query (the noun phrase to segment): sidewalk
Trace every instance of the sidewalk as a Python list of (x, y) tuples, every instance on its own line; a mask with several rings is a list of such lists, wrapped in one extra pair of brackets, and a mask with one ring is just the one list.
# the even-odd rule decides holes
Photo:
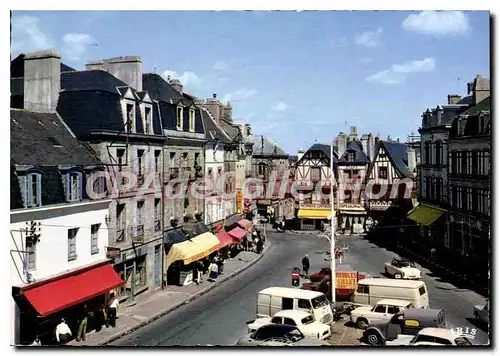
[(349, 320), (349, 316), (343, 315), (342, 319), (335, 322), (332, 326), (332, 333), (331, 337), (327, 341), (333, 346), (359, 346), (361, 342), (360, 341), (361, 336), (362, 338), (363, 331), (352, 326), (346, 326), (346, 324)]
[(115, 328), (108, 328), (104, 327), (100, 332), (92, 332), (88, 334), (85, 342), (77, 342), (73, 340), (65, 345), (70, 346), (104, 346), (137, 329), (148, 324), (157, 319), (201, 296), (207, 293), (211, 290), (225, 281), (239, 274), (260, 260), (272, 244), (267, 240), (263, 253), (259, 255), (253, 252), (243, 251), (234, 258), (227, 261), (224, 267), (224, 274), (219, 277), (216, 282), (208, 282), (205, 275), (204, 280), (200, 285), (193, 284), (188, 286), (168, 286), (163, 290), (156, 292), (150, 292), (143, 296), (139, 297), (135, 305), (128, 307), (123, 306), (119, 308), (117, 324)]

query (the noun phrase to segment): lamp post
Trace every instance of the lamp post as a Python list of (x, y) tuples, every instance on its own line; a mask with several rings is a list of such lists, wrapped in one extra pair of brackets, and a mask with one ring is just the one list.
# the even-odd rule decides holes
[(334, 212), (335, 214), (334, 205), (334, 195), (333, 191), (334, 177), (334, 166), (333, 162), (334, 156), (334, 151), (333, 140), (331, 144), (330, 161), (330, 194), (331, 214), (330, 218), (331, 224), (331, 235), (330, 239), (331, 249), (331, 275), (332, 275), (330, 283), (331, 283), (331, 287), (332, 303), (336, 303), (336, 281), (335, 258), (335, 235)]

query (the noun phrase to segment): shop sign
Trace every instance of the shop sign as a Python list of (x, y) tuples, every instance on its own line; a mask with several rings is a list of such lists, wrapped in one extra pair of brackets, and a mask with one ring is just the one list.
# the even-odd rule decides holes
[(136, 258), (146, 254), (145, 251), (146, 250), (142, 248), (138, 248), (136, 249), (131, 249), (127, 251), (122, 253), (121, 260), (123, 261)]
[(357, 281), (357, 273), (355, 272), (336, 272), (336, 288), (341, 289), (345, 289), (354, 290), (356, 289)]
[(106, 256), (107, 258), (111, 258), (113, 259), (120, 256), (120, 248), (112, 247), (106, 247)]
[(239, 189), (237, 191), (236, 201), (236, 205), (239, 212), (240, 212), (243, 206), (243, 196), (242, 191), (243, 190)]

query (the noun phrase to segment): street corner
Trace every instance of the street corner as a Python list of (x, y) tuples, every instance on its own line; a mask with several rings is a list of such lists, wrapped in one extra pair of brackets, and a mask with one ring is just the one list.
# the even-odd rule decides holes
[(357, 346), (361, 345), (361, 340), (363, 332), (361, 329), (356, 328), (356, 326), (350, 322), (349, 318), (343, 318), (335, 322), (332, 326), (332, 334), (329, 340), (326, 340), (333, 346)]

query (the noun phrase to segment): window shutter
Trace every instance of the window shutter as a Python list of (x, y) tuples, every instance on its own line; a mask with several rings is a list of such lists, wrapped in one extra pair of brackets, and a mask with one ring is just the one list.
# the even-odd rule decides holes
[(78, 173), (78, 181), (79, 195), (78, 200), (83, 200), (83, 185), (84, 187), (83, 173)]
[(42, 204), (42, 194), (41, 178), (41, 174), (37, 174), (35, 175), (37, 190), (37, 206), (41, 206)]
[(70, 201), (71, 193), (70, 178), (70, 174), (68, 171), (65, 176), (66, 188), (66, 200), (69, 201)]
[(29, 207), (31, 204), (30, 191), (31, 193), (30, 177), (32, 176), (28, 175), (24, 177), (23, 176), (24, 182), (24, 186), (25, 188), (23, 192), (24, 200), (25, 207)]

